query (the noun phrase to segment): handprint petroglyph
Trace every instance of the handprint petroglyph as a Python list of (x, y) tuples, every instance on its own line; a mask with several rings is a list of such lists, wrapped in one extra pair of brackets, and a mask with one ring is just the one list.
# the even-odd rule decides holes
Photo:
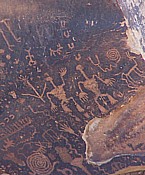
[(59, 127), (60, 129), (58, 130), (66, 132), (70, 134), (72, 134), (78, 136), (74, 131), (69, 125), (64, 123), (65, 124), (61, 124), (60, 122)]
[(82, 81), (78, 82), (78, 86), (80, 90), (79, 97), (79, 99), (83, 102), (87, 101), (88, 100), (88, 96), (87, 93), (85, 93), (82, 89), (81, 85), (85, 86), (83, 87), (90, 91), (94, 93), (95, 94), (95, 98), (94, 98), (97, 105), (101, 112), (105, 113), (108, 111), (101, 105), (100, 105), (98, 101), (97, 101), (100, 96), (105, 104), (106, 104), (106, 103), (103, 98), (104, 97), (108, 97), (109, 101), (110, 99), (111, 104), (114, 104), (118, 101), (116, 100), (110, 95), (106, 93), (107, 94), (102, 94), (99, 89), (98, 84), (96, 80), (97, 77), (101, 82), (102, 82), (108, 86), (113, 84), (115, 80), (113, 79), (108, 79), (104, 80), (98, 76), (97, 75), (93, 75), (92, 78), (88, 78), (83, 69), (84, 69), (82, 65), (77, 65), (76, 70), (80, 71), (80, 72), (83, 76), (85, 79), (85, 81)]

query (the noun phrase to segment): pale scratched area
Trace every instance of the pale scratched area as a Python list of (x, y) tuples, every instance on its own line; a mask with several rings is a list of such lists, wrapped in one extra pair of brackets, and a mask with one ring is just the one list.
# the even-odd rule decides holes
[(126, 23), (128, 27), (127, 35), (128, 37), (128, 44), (131, 48), (131, 50), (142, 54), (142, 55), (145, 60), (145, 1), (143, 0), (118, 0), (118, 2), (124, 14), (126, 19)]

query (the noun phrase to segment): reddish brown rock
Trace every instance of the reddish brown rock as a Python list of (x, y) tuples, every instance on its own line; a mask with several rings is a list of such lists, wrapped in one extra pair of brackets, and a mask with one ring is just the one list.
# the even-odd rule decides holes
[(89, 122), (89, 123), (86, 127), (83, 137), (86, 142), (87, 145), (86, 154), (88, 161), (88, 162), (98, 164), (98, 165), (103, 164), (109, 161), (113, 158), (117, 156), (124, 155), (144, 155), (145, 153), (145, 113), (144, 108), (145, 110), (145, 87), (140, 87), (138, 91), (136, 96), (132, 97), (126, 105), (122, 106), (113, 112), (108, 116), (104, 118), (96, 118)]

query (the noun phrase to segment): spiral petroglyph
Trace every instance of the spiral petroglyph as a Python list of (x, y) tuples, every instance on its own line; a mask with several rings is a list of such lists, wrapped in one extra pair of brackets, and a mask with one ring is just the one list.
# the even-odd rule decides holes
[(121, 56), (120, 55), (119, 51), (115, 48), (111, 48), (113, 49), (109, 49), (106, 54), (106, 57), (110, 60), (118, 62), (119, 61)]
[(47, 158), (44, 154), (40, 153), (34, 153), (30, 155), (27, 159), (27, 164), (29, 168), (30, 168), (32, 172), (37, 174), (40, 175), (49, 175), (52, 171), (53, 167), (48, 157)]
[[(0, 114), (0, 175), (94, 175), (135, 175), (137, 171), (142, 171), (145, 175), (145, 114), (144, 110), (145, 100), (145, 60), (142, 55), (143, 45), (145, 37), (141, 37), (143, 27), (144, 15), (143, 8), (145, 4), (142, 0), (43, 0), (0, 0)], [(138, 42), (132, 42), (132, 37), (138, 40)], [(140, 44), (141, 50), (136, 48)], [(134, 35), (131, 37), (130, 29)], [(129, 8), (129, 12), (124, 10)]]

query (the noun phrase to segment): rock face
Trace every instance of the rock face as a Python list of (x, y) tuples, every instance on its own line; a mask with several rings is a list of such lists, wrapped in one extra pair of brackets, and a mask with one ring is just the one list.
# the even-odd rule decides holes
[(109, 161), (114, 157), (116, 157), (122, 155), (145, 155), (145, 133), (144, 135), (145, 129), (145, 114), (144, 110), (145, 102), (145, 87), (140, 87), (136, 95), (136, 96), (131, 98), (129, 103), (117, 109), (112, 113), (108, 116), (104, 118), (97, 118), (90, 122), (86, 128), (84, 136), (85, 141), (86, 139), (87, 149), (87, 159), (91, 162), (99, 165), (105, 163)]
[(145, 59), (145, 1), (143, 0), (118, 0), (118, 2), (126, 18), (126, 21), (129, 27), (128, 32), (128, 42), (131, 47), (131, 49), (135, 51), (135, 50), (141, 52), (143, 56)]
[[(102, 118), (96, 118), (89, 122), (89, 123), (86, 127), (83, 137), (86, 143), (86, 155), (88, 162), (99, 165), (105, 164), (111, 160), (115, 157), (118, 157), (122, 155), (144, 155), (145, 153), (144, 149), (145, 145), (144, 139), (145, 139), (144, 133), (145, 127), (145, 114), (144, 110), (145, 98), (145, 87), (140, 87), (136, 96), (131, 99), (128, 103), (118, 108), (109, 116)], [(125, 22), (128, 27), (126, 32), (127, 36), (127, 43), (131, 50), (137, 53), (138, 52), (142, 54), (145, 60), (145, 1), (141, 0), (118, 0), (117, 2), (122, 10), (125, 17)]]
[[(136, 92), (141, 86), (145, 86), (145, 62), (141, 54), (132, 51), (130, 46), (132, 37), (129, 29), (126, 25), (126, 13), (121, 11), (120, 7), (116, 0), (0, 0), (0, 111), (0, 174), (5, 173), (11, 175), (28, 175), (32, 174), (43, 175), (108, 175), (126, 170), (137, 170), (145, 164), (145, 157), (138, 153), (144, 153), (145, 148), (143, 144), (144, 117), (141, 113), (138, 118), (139, 111), (135, 111), (135, 104), (140, 106), (137, 110), (143, 111), (141, 95), (136, 96), (140, 101), (133, 100), (131, 111), (127, 111), (126, 117), (121, 115), (120, 106), (125, 104), (129, 109), (128, 99), (136, 94)], [(86, 146), (82, 138), (82, 134), (86, 126), (92, 120), (97, 122), (98, 126), (96, 129), (96, 123), (91, 125), (91, 130), (94, 126), (97, 136), (92, 132), (87, 139), (91, 144), (93, 155), (88, 154), (88, 158), (95, 162), (108, 163), (98, 166), (87, 163), (85, 154)], [(115, 115), (108, 116), (112, 111), (116, 111)], [(124, 2), (119, 4), (123, 7)], [(123, 155), (127, 153), (131, 155)]]

